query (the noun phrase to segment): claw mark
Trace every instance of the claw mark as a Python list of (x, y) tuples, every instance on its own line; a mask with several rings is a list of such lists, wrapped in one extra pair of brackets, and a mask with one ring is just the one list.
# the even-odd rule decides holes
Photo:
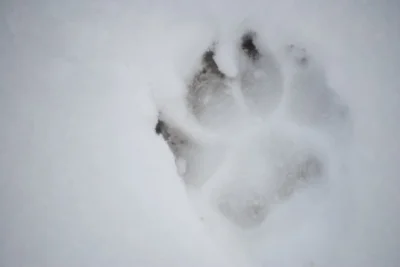
[(157, 135), (163, 134), (165, 127), (166, 129), (165, 122), (159, 119), (158, 119), (157, 123), (155, 127), (155, 131)]
[(214, 43), (203, 55), (202, 61), (203, 67), (203, 68), (200, 73), (202, 74), (211, 73), (215, 74), (216, 75), (221, 78), (225, 78), (225, 74), (220, 71), (214, 59), (215, 53), (215, 48), (216, 44)]
[(185, 148), (189, 147), (190, 142), (188, 138), (177, 129), (174, 128), (169, 125), (164, 121), (162, 119), (158, 118), (157, 125), (156, 123), (155, 130), (156, 134), (161, 135), (166, 142), (176, 158), (180, 157), (185, 149)]
[(253, 32), (247, 32), (244, 36), (243, 34), (241, 47), (248, 57), (253, 60), (257, 60), (260, 58), (260, 54), (256, 46), (255, 45), (253, 40), (256, 36), (257, 35)]
[(215, 49), (216, 43), (213, 43), (209, 49), (204, 52), (202, 59), (202, 68), (193, 78), (192, 82), (188, 86), (188, 93), (186, 98), (188, 107), (193, 113), (197, 117), (201, 116), (202, 113), (218, 99), (221, 95), (227, 95), (226, 76), (223, 72), (221, 72), (214, 58), (215, 54)]

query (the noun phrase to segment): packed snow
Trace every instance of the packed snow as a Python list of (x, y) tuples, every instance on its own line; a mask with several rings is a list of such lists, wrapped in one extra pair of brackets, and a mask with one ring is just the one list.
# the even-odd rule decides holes
[[(400, 80), (397, 73), (400, 68), (400, 4), (393, 1), (317, 1), (313, 0), (221, 1), (125, 1), (121, 0), (23, 1), (5, 0), (0, 5), (0, 138), (0, 266), (66, 266), (119, 266), (162, 267), (166, 266), (311, 267), (392, 267), (400, 265), (400, 217), (398, 204), (400, 200)], [(222, 82), (215, 80), (200, 86), (211, 95), (202, 96), (206, 108), (195, 115), (187, 105), (188, 86), (201, 66), (202, 55), (214, 44), (215, 62), (227, 80)], [(196, 142), (197, 147), (178, 155), (155, 129), (160, 113), (165, 121)], [(246, 31), (256, 32), (255, 43), (262, 56), (256, 63), (246, 56), (239, 44)], [(215, 88), (230, 91), (230, 98), (214, 95)]]

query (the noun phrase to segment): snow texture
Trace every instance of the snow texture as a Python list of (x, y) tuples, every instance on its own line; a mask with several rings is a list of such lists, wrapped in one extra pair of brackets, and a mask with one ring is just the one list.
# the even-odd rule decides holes
[[(265, 1), (161, 1), (85, 0), (59, 1), (39, 0), (34, 2), (5, 0), (0, 6), (0, 267), (138, 266), (143, 267), (217, 266), (260, 267), (270, 266), (301, 267), (392, 267), (400, 265), (400, 221), (398, 204), (400, 200), (400, 141), (400, 97), (399, 4), (395, 1), (314, 1), (271, 0)], [(174, 144), (164, 141), (166, 134), (157, 135), (155, 128), (160, 117), (172, 129)], [(213, 70), (201, 78), (205, 51), (213, 51)], [(245, 40), (250, 35), (257, 50), (257, 54)]]

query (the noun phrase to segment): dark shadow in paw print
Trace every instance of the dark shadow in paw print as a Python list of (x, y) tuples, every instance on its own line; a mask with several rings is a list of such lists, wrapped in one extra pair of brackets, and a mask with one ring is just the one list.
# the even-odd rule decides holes
[(176, 158), (181, 157), (184, 155), (184, 151), (188, 149), (191, 143), (190, 139), (183, 134), (182, 132), (175, 128), (170, 125), (160, 118), (160, 114), (155, 128), (155, 130), (156, 134), (161, 135), (166, 142)]
[(211, 73), (217, 76), (222, 79), (226, 78), (225, 77), (225, 74), (220, 71), (217, 64), (214, 59), (215, 53), (213, 47), (211, 48), (203, 54), (202, 61), (202, 63), (203, 67), (201, 71), (198, 75), (206, 74), (207, 73)]
[(164, 134), (166, 127), (165, 122), (159, 119), (158, 119), (155, 129), (156, 134), (158, 135), (163, 134), (161, 135), (165, 138)]
[(254, 32), (248, 32), (244, 34), (242, 38), (242, 42), (241, 46), (242, 50), (246, 53), (249, 58), (253, 60), (258, 60), (260, 57), (260, 53), (254, 43), (254, 40), (253, 40), (256, 35)]

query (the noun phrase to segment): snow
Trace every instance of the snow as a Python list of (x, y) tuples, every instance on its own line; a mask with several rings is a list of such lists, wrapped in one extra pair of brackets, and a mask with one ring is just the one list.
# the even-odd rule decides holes
[[(0, 5), (0, 247), (0, 266), (149, 266), (350, 266), (399, 266), (400, 240), (399, 202), (400, 198), (399, 87), (399, 4), (391, 1), (275, 1), (122, 1), (55, 1), (41, 0), (34, 3), (27, 1), (3, 1)], [(247, 130), (232, 134), (197, 127), (183, 106), (185, 84), (195, 72), (203, 52), (217, 37), (221, 43), (216, 61), (229, 76), (236, 77), (240, 71), (234, 42), (248, 27), (256, 30), (261, 41), (280, 65), (285, 87), (298, 78), (283, 48), (292, 43), (304, 48), (315, 59), (318, 76), (301, 76), (319, 84), (314, 88), (307, 79), (305, 87), (311, 91), (304, 96), (288, 94), (301, 98), (305, 106), (314, 107), (318, 99), (309, 97), (321, 86), (338, 94), (351, 112), (351, 139), (332, 139), (341, 133), (342, 124), (331, 124), (326, 128), (309, 129), (297, 124), (284, 111), (294, 108), (289, 96), (271, 116), (262, 120), (245, 120), (231, 126)], [(173, 155), (164, 141), (154, 133), (158, 109), (197, 138), (201, 138), (208, 149), (201, 155), (203, 172), (208, 176), (201, 186), (187, 186), (177, 172)], [(322, 178), (301, 189), (283, 201), (276, 198), (279, 181), (274, 174), (278, 165), (289, 166), (291, 155), (297, 150), (318, 154), (326, 169)], [(243, 203), (257, 195), (267, 195), (265, 218), (257, 217), (256, 223), (241, 215)], [(222, 201), (231, 213), (225, 217), (217, 208)], [(259, 178), (266, 175), (275, 179), (265, 181)], [(235, 224), (229, 216), (240, 219)]]

